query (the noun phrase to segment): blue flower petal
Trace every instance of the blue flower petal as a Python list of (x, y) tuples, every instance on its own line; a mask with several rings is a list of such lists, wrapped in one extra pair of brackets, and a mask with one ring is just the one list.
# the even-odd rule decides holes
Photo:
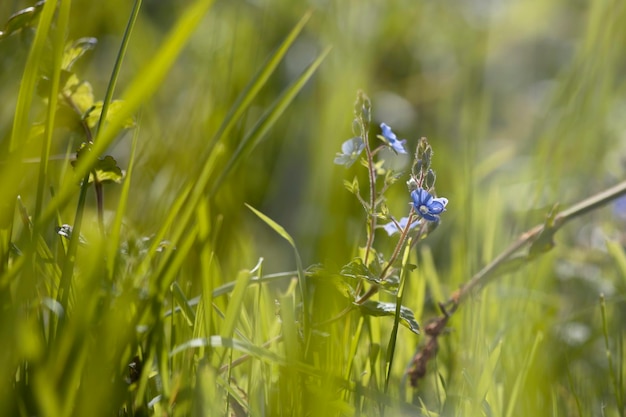
[(445, 210), (445, 206), (439, 202), (437, 201), (433, 201), (431, 205), (428, 208), (430, 213), (435, 214), (439, 214)]
[(397, 136), (395, 134), (391, 129), (386, 123), (381, 123), (380, 126), (382, 131), (382, 135), (388, 140), (393, 141), (397, 140)]
[(396, 141), (391, 143), (391, 147), (398, 153), (402, 154), (406, 154), (407, 153), (405, 149), (404, 150), (404, 146), (406, 143), (406, 139), (404, 139), (400, 141)]
[(421, 188), (420, 188), (411, 192), (411, 196), (415, 207), (417, 210), (419, 206), (424, 205), (428, 205), (432, 199), (433, 197), (425, 190)]
[(342, 165), (349, 167), (357, 160), (362, 152), (365, 148), (365, 145), (361, 137), (355, 137), (343, 142), (341, 148), (343, 153), (337, 153), (334, 162), (335, 164)]
[(421, 213), (422, 217), (427, 220), (433, 222), (438, 222), (440, 219), (439, 215), (427, 213)]
[(411, 192), (411, 196), (415, 210), (420, 216), (429, 221), (439, 222), (439, 214), (445, 211), (445, 208), (448, 202), (447, 198), (435, 198), (425, 190), (421, 188), (419, 188)]
[(382, 135), (385, 140), (392, 149), (396, 152), (401, 154), (405, 154), (407, 153), (404, 147), (406, 143), (406, 139), (398, 140), (396, 135), (387, 124), (381, 122), (380, 126), (382, 131)]
[[(393, 221), (386, 224), (382, 226), (384, 230), (388, 233), (389, 236), (391, 236), (402, 231), (400, 230), (405, 228), (408, 222), (408, 217), (402, 217), (398, 222), (401, 229), (399, 229)], [(420, 219), (415, 219), (410, 225), (409, 229), (413, 229), (420, 223)]]

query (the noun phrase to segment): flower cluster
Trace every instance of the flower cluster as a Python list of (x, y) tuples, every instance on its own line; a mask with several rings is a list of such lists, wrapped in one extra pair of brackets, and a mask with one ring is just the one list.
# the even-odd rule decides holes
[[(413, 172), (409, 181), (409, 191), (413, 209), (410, 215), (402, 218), (398, 221), (394, 220), (381, 226), (390, 236), (406, 229), (413, 230), (422, 220), (439, 223), (441, 214), (446, 210), (447, 198), (437, 198), (432, 193), (435, 177), (430, 165), (432, 154), (432, 149), (424, 137), (418, 145), (413, 166)], [(351, 167), (366, 149), (372, 157), (380, 148), (370, 150), (363, 137), (368, 138), (362, 132), (367, 129), (367, 123), (362, 122), (364, 118), (359, 119), (357, 114), (358, 128), (354, 131), (361, 136), (356, 136), (342, 143), (341, 153), (337, 153), (334, 162), (345, 167)], [(398, 138), (389, 125), (380, 123), (381, 134), (376, 136), (384, 143), (381, 147), (386, 147), (397, 154), (407, 154), (407, 140)], [(369, 107), (361, 105), (361, 110), (369, 117)], [(354, 187), (350, 190), (355, 192)]]
[(421, 217), (429, 221), (435, 222), (439, 222), (440, 218), (440, 214), (444, 211), (448, 201), (446, 198), (434, 198), (429, 192), (422, 188), (411, 191), (411, 196), (415, 210)]

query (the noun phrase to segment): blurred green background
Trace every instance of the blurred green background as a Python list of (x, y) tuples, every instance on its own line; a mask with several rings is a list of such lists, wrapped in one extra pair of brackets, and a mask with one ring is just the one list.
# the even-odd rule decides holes
[[(323, 64), (253, 152), (240, 163), (219, 190), (208, 215), (219, 228), (212, 238), (222, 273), (220, 283), (233, 282), (240, 270), (250, 268), (263, 256), (265, 274), (296, 268), (290, 246), (244, 207), (246, 202), (278, 222), (294, 237), (305, 266), (320, 263), (334, 272), (355, 256), (365, 241), (365, 212), (341, 183), (356, 176), (366, 185), (365, 171), (357, 164), (347, 170), (332, 163), (343, 141), (350, 138), (355, 94), (361, 88), (373, 101), (373, 126), (385, 121), (414, 150), (420, 136), (427, 136), (434, 149), (438, 194), (450, 200), (440, 226), (414, 254), (421, 269), (433, 258), (423, 303), (415, 305), (419, 277), (410, 278), (404, 304), (418, 312), (420, 324), (436, 314), (435, 280), (446, 297), (524, 231), (542, 221), (554, 202), (566, 207), (623, 179), (626, 165), (626, 3), (619, 0), (440, 0), (355, 1), (217, 0), (154, 95), (141, 109), (135, 171), (124, 221), (126, 237), (150, 236), (160, 227), (182, 189), (193, 180), (204, 161), (206, 147), (239, 94), (308, 9), (314, 14), (248, 112), (213, 152), (217, 173), (259, 116), (327, 45), (333, 48)], [(439, 362), (416, 392), (407, 387), (402, 375), (421, 339), (401, 328), (397, 351), (394, 396), (431, 410), (436, 415), (624, 415), (616, 393), (622, 389), (626, 275), (624, 251), (626, 214), (611, 205), (570, 224), (557, 237), (557, 247), (532, 265), (504, 277), (462, 306), (441, 349)], [(98, 1), (74, 0), (67, 38), (96, 37), (99, 45), (77, 64), (76, 73), (93, 84), (95, 97), (103, 97), (132, 4), (118, 0)], [(190, 1), (145, 0), (118, 80), (122, 91), (154, 54)], [(16, 99), (29, 45), (29, 35), (17, 33), (0, 41), (0, 139), (4, 150), (11, 132)], [(402, 180), (387, 194), (390, 210), (397, 218), (405, 214), (409, 197)], [(190, 299), (200, 293), (201, 282), (194, 269), (199, 261), (192, 254), (180, 283)], [(614, 361), (612, 370), (606, 360), (599, 294), (607, 296), (608, 333)], [(132, 131), (121, 136), (110, 149), (123, 168), (128, 165)], [(32, 2), (7, 0), (0, 3), (0, 23)], [(105, 215), (113, 216), (121, 187), (106, 186)], [(62, 154), (78, 144), (59, 133), (51, 153)], [(95, 201), (89, 193), (86, 223), (95, 225)], [(20, 193), (27, 207), (35, 184), (25, 181)], [(71, 223), (76, 205), (68, 204), (60, 213), (64, 222)], [(64, 161), (51, 162), (53, 177), (67, 167)], [(391, 162), (408, 170), (411, 160), (399, 156)], [(380, 250), (391, 251), (392, 243), (379, 234)], [(493, 388), (487, 398), (478, 394), (485, 385)], [(364, 407), (364, 415), (377, 415), (377, 409)], [(38, 157), (40, 148), (34, 146), (27, 157)], [(26, 170), (36, 180), (36, 163)], [(492, 386), (481, 380), (488, 371)], [(45, 108), (39, 102), (33, 115)], [(516, 386), (520, 372), (526, 378)], [(538, 350), (528, 359), (535, 342)]]

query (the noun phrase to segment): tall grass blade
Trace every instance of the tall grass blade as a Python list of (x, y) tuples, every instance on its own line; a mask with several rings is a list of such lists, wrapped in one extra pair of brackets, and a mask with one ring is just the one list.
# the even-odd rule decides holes
[(308, 11), (300, 20), (283, 41), (276, 51), (261, 68), (244, 89), (230, 109), (220, 127), (212, 139), (207, 148), (210, 151), (223, 137), (227, 136), (235, 124), (249, 107), (260, 91), (275, 71), (287, 52), (303, 29), (312, 15), (312, 11)]
[[(99, 132), (91, 152), (87, 153), (77, 164), (75, 168), (76, 174), (79, 178), (88, 174), (97, 160), (106, 150), (124, 127), (128, 119), (134, 115), (142, 104), (152, 96), (160, 86), (163, 80), (195, 29), (213, 2), (212, 0), (198, 0), (187, 8), (152, 59), (133, 80), (122, 96), (124, 102), (114, 116), (109, 119), (109, 123)], [(66, 203), (74, 193), (74, 185), (65, 183), (58, 191), (57, 196), (50, 201), (39, 222), (45, 223), (54, 215), (55, 211)]]
[(214, 196), (222, 184), (237, 164), (257, 146), (263, 138), (267, 132), (281, 115), (312, 76), (328, 54), (332, 48), (329, 46), (319, 55), (290, 87), (286, 89), (272, 106), (264, 113), (251, 130), (241, 141), (225, 167), (211, 189), (209, 195)]
[(531, 350), (520, 366), (520, 371), (515, 380), (512, 390), (508, 399), (508, 403), (506, 409), (505, 417), (512, 417), (523, 386), (526, 380), (526, 377), (533, 363), (537, 350), (543, 339), (543, 333), (539, 332), (536, 336)]
[(396, 299), (396, 306), (393, 325), (387, 350), (386, 367), (386, 372), (384, 386), (385, 395), (388, 392), (389, 384), (391, 378), (396, 345), (399, 326), (401, 319), (401, 313), (405, 284), (409, 273), (409, 269), (407, 266), (410, 256), (412, 239), (408, 238), (402, 259), (401, 276)]

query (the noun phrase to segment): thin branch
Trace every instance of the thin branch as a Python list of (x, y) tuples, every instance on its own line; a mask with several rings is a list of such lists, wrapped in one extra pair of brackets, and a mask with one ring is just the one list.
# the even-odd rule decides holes
[(545, 223), (536, 226), (523, 233), (520, 237), (501, 253), (491, 262), (479, 271), (466, 283), (453, 293), (451, 297), (444, 303), (439, 304), (442, 314), (427, 326), (426, 333), (429, 337), (425, 344), (415, 356), (411, 368), (408, 372), (412, 385), (416, 386), (418, 380), (424, 376), (427, 362), (435, 356), (438, 345), (437, 339), (444, 331), (449, 318), (469, 295), (483, 288), (491, 280), (497, 276), (496, 271), (511, 259), (516, 253), (526, 246), (530, 246), (530, 253), (522, 257), (522, 261), (530, 261), (536, 258), (541, 252), (533, 253), (533, 245), (541, 239), (551, 242), (552, 236), (564, 225), (568, 222), (601, 207), (626, 194), (626, 180), (614, 186), (588, 198), (557, 214), (550, 214)]

